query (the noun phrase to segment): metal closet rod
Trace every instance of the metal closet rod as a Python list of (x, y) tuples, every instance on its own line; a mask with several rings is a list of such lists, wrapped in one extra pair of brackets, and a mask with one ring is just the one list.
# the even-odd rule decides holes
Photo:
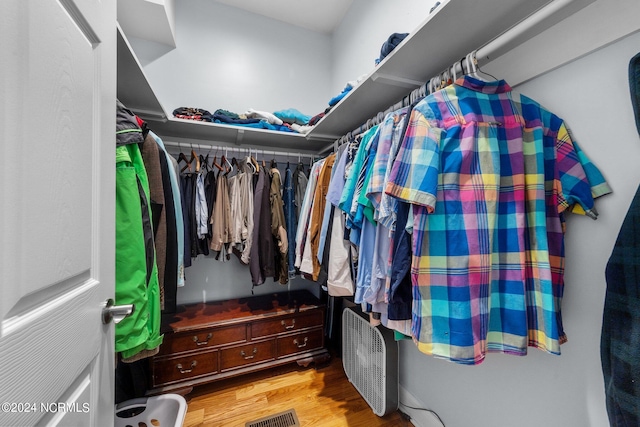
[(314, 154), (277, 151), (273, 150), (265, 150), (252, 147), (222, 146), (203, 144), (197, 144), (181, 142), (164, 141), (165, 146), (171, 146), (180, 148), (197, 149), (201, 151), (221, 151), (225, 153), (231, 152), (253, 154), (258, 155), (259, 154), (286, 157), (293, 158), (298, 157), (298, 159), (303, 158), (315, 159), (320, 156), (314, 155)]
[(557, 13), (574, 0), (554, 0), (499, 36), (478, 49), (467, 54), (464, 58), (448, 67), (442, 72), (430, 79), (419, 87), (413, 90), (400, 101), (389, 107), (350, 132), (344, 135), (322, 149), (319, 154), (326, 152), (333, 148), (335, 152), (339, 146), (354, 136), (367, 130), (376, 124), (381, 123), (385, 116), (389, 113), (407, 105), (441, 88), (444, 82), (450, 78), (454, 79), (459, 75), (476, 73), (479, 69), (479, 64), (487, 62), (503, 54), (523, 42), (528, 32)]

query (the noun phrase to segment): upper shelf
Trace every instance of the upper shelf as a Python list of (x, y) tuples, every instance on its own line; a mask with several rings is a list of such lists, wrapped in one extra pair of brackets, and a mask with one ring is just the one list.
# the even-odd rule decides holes
[(142, 68), (120, 26), (118, 24), (117, 29), (117, 97), (123, 104), (141, 116), (148, 117), (154, 117), (158, 119), (165, 119), (166, 115), (162, 106), (151, 88)]
[(195, 139), (213, 144), (224, 143), (292, 149), (298, 151), (319, 152), (331, 142), (354, 129), (399, 101), (411, 91), (469, 53), (484, 46), (532, 15), (543, 15), (533, 26), (527, 25), (525, 33), (520, 32), (502, 50), (512, 48), (523, 41), (524, 36), (530, 37), (594, 1), (588, 0), (442, 0), (441, 5), (353, 89), (306, 135), (176, 119), (166, 112), (152, 90), (142, 68), (124, 35), (118, 27), (118, 97), (126, 105), (146, 120), (155, 132), (164, 137)]
[[(353, 130), (380, 112), (401, 101), (404, 96), (471, 52), (482, 47), (536, 12), (547, 6), (554, 6), (552, 16), (546, 16), (534, 26), (526, 28), (526, 35), (530, 37), (589, 4), (594, 0), (444, 0), (438, 8), (379, 64), (368, 75), (361, 83), (347, 94), (312, 130), (310, 137), (315, 134), (339, 137)], [(513, 37), (511, 43), (502, 49), (509, 49), (524, 41), (522, 37)]]
[(164, 138), (170, 137), (182, 139), (196, 139), (203, 143), (217, 144), (222, 143), (292, 149), (298, 152), (309, 152), (316, 153), (327, 144), (327, 140), (322, 138), (306, 138), (302, 134), (250, 128), (221, 124), (178, 119), (169, 115), (165, 110), (153, 91), (141, 65), (135, 56), (131, 47), (120, 27), (118, 25), (117, 88), (117, 96), (121, 102), (145, 120), (153, 131)]

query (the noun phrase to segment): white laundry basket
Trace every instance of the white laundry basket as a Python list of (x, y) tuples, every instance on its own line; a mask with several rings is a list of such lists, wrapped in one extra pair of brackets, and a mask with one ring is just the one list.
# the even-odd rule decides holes
[(128, 400), (117, 405), (115, 409), (115, 427), (182, 427), (186, 413), (187, 407), (186, 400), (182, 396), (175, 394), (167, 394), (144, 398), (139, 398)]

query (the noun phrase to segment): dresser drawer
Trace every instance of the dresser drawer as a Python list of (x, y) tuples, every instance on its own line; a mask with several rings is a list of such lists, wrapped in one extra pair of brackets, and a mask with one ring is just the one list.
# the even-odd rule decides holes
[(277, 338), (277, 357), (279, 358), (302, 352), (318, 349), (323, 347), (323, 335), (324, 333), (322, 328), (317, 328), (312, 330), (306, 331), (301, 333), (283, 336)]
[(223, 371), (247, 365), (249, 365), (273, 359), (275, 358), (275, 340), (269, 340), (267, 341), (257, 342), (241, 346), (238, 346), (231, 348), (220, 349), (220, 370)]
[(215, 374), (217, 371), (217, 365), (218, 351), (215, 350), (187, 356), (168, 358), (154, 358), (153, 363), (153, 378), (154, 386), (159, 386), (165, 384), (184, 380), (206, 375)]
[(159, 354), (173, 354), (195, 350), (201, 350), (229, 344), (238, 344), (246, 341), (246, 325), (242, 324), (232, 326), (216, 328), (207, 328), (195, 331), (170, 334), (166, 334), (164, 341), (160, 348)]
[(276, 319), (255, 321), (251, 326), (251, 335), (252, 339), (270, 336), (323, 325), (323, 310), (314, 310), (309, 312), (285, 316), (280, 316)]

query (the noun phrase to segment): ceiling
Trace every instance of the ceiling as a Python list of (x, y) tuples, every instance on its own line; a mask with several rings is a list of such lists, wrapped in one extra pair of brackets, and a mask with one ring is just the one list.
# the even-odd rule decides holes
[(351, 5), (353, 0), (274, 0), (267, 1), (247, 0), (215, 0), (221, 3), (247, 11), (291, 24), (314, 31), (330, 34), (338, 27)]

